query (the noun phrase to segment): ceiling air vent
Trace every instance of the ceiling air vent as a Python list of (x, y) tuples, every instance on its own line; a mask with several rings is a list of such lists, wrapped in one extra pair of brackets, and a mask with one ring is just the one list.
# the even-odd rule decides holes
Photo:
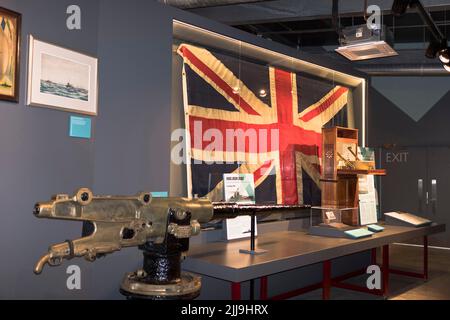
[(391, 47), (391, 35), (384, 26), (380, 29), (370, 29), (365, 25), (358, 26), (353, 26), (342, 29), (340, 41), (341, 46), (335, 50), (337, 52), (350, 60), (354, 61), (385, 57), (394, 56), (399, 54)]

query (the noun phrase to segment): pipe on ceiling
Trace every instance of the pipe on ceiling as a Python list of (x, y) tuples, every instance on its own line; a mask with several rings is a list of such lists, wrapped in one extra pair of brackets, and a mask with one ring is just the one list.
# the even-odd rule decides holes
[(445, 70), (441, 64), (378, 64), (369, 64), (365, 65), (359, 65), (355, 68), (371, 76), (450, 76), (450, 73)]
[(159, 0), (159, 2), (172, 6), (182, 9), (190, 9), (211, 7), (242, 4), (260, 2), (266, 2), (272, 0)]

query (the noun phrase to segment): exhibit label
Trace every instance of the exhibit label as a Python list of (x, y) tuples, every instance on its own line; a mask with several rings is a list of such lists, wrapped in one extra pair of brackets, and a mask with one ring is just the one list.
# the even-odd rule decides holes
[(70, 131), (69, 133), (70, 137), (84, 138), (89, 139), (91, 138), (91, 119), (87, 117), (71, 116), (70, 117)]

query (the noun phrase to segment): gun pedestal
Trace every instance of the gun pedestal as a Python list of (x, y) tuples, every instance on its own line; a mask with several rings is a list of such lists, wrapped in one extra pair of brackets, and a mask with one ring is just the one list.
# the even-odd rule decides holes
[[(191, 227), (191, 213), (169, 209), (167, 221), (167, 229), (173, 230), (169, 233), (167, 233), (163, 243), (159, 244), (148, 242), (138, 247), (143, 251), (144, 259), (143, 268), (134, 272), (126, 274), (122, 282), (120, 292), (129, 299), (175, 300), (181, 300), (194, 299), (200, 294), (201, 284), (201, 277), (185, 272), (181, 272), (181, 253), (189, 250), (189, 234), (183, 234), (183, 227)], [(176, 227), (170, 228), (176, 224)]]
[(179, 248), (176, 248), (176, 243), (172, 246), (160, 245), (153, 245), (148, 243), (140, 247), (143, 251), (144, 259), (143, 269), (125, 275), (121, 287), (120, 292), (129, 299), (173, 300), (195, 299), (200, 294), (201, 284), (201, 277), (189, 273), (181, 272), (181, 252)]

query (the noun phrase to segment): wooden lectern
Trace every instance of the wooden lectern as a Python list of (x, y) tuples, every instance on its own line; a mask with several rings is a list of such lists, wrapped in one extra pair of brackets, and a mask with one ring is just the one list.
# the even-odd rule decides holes
[[(359, 204), (358, 183), (358, 175), (370, 174), (377, 175), (385, 175), (385, 170), (381, 169), (376, 169), (371, 165), (359, 160), (357, 156), (358, 152), (358, 130), (349, 128), (340, 127), (322, 128), (322, 176), (321, 180), (322, 196), (322, 206), (333, 208), (358, 208)], [(359, 225), (359, 214), (358, 209), (350, 210), (347, 215), (342, 217), (342, 223), (353, 226)]]

